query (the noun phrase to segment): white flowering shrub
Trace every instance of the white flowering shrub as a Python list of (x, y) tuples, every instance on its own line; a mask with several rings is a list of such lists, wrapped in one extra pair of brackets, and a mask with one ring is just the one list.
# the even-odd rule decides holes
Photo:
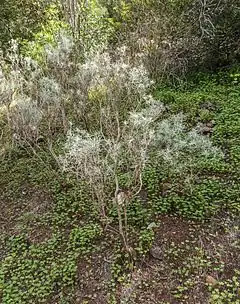
[(199, 134), (195, 129), (188, 131), (184, 122), (184, 115), (180, 114), (164, 120), (158, 123), (156, 131), (156, 135), (155, 142), (157, 146), (162, 145), (168, 152), (169, 150), (169, 155), (167, 154), (164, 155), (171, 158), (178, 159), (178, 153), (186, 153), (192, 155), (197, 153), (200, 155), (211, 155), (213, 156), (219, 153), (219, 150), (213, 146), (209, 138), (205, 136)]
[[(213, 146), (209, 138), (198, 133), (197, 130), (187, 130), (184, 121), (183, 115), (177, 115), (163, 120), (164, 106), (150, 95), (144, 95), (145, 105), (142, 109), (138, 110), (138, 107), (128, 113), (127, 119), (121, 123), (118, 112), (111, 113), (102, 111), (100, 119), (104, 119), (109, 122), (108, 127), (111, 131), (107, 133), (103, 132), (101, 126), (97, 133), (90, 134), (83, 131), (69, 132), (63, 154), (59, 159), (63, 169), (76, 175), (79, 179), (84, 181), (90, 188), (92, 192), (99, 209), (102, 211), (102, 215), (106, 216), (108, 208), (108, 203), (113, 199), (117, 206), (119, 223), (119, 231), (125, 245), (127, 248), (127, 242), (126, 233), (127, 227), (123, 228), (123, 222), (127, 222), (126, 216), (126, 208), (127, 204), (132, 198), (137, 196), (143, 186), (142, 179), (142, 175), (146, 166), (151, 163), (153, 158), (158, 161), (158, 167), (164, 170), (168, 168), (176, 172), (186, 172), (184, 169), (201, 156), (205, 157), (218, 158), (222, 156), (221, 151)], [(121, 190), (121, 175), (127, 177), (127, 182), (123, 185), (128, 188), (127, 194)], [(113, 118), (115, 115), (115, 120), (109, 119), (109, 117)]]
[(103, 154), (104, 150), (102, 140), (99, 134), (92, 135), (82, 130), (76, 130), (74, 132), (70, 130), (67, 135), (67, 140), (64, 147), (65, 154), (59, 157), (59, 161), (62, 166), (63, 171), (74, 173), (79, 179), (87, 183), (88, 188), (90, 189), (93, 197), (93, 200), (97, 200), (97, 205), (103, 214), (104, 214), (106, 194), (105, 189), (109, 180), (109, 172), (107, 164)]
[[(75, 46), (72, 38), (60, 33), (56, 47), (50, 46), (46, 48), (46, 61), (43, 68), (29, 58), (20, 58), (17, 54), (15, 45), (11, 54), (12, 64), (8, 73), (3, 73), (0, 84), (2, 109), (7, 113), (8, 123), (15, 140), (24, 140), (32, 143), (36, 142), (39, 136), (45, 138), (49, 142), (61, 134), (67, 135), (68, 139), (65, 149), (66, 154), (62, 161), (64, 169), (76, 172), (74, 168), (78, 168), (78, 176), (83, 176), (89, 182), (98, 201), (104, 202), (105, 198), (105, 186), (113, 181), (117, 168), (127, 168), (130, 173), (129, 184), (134, 188), (133, 192), (137, 192), (136, 188), (141, 186), (141, 173), (148, 158), (148, 152), (158, 154), (164, 164), (177, 168), (176, 164), (182, 164), (195, 155), (213, 155), (218, 153), (211, 145), (210, 140), (198, 134), (197, 130), (186, 132), (181, 114), (162, 121), (162, 114), (164, 107), (149, 94), (152, 83), (144, 66), (139, 58), (139, 63), (136, 67), (130, 61), (125, 47), (119, 48), (112, 56), (107, 52), (96, 52), (94, 56), (88, 58), (85, 62), (77, 61), (77, 57), (72, 56)], [(84, 150), (80, 153), (79, 146), (83, 149), (87, 149), (86, 144), (100, 143), (98, 148), (88, 147), (93, 149), (94, 155)], [(88, 133), (78, 132), (73, 134), (69, 122)], [(89, 166), (88, 170), (84, 173), (81, 168), (85, 169)]]
[(11, 143), (34, 145), (37, 141), (40, 133), (40, 127), (42, 122), (43, 114), (42, 110), (39, 106), (37, 101), (34, 83), (40, 72), (38, 65), (30, 58), (23, 58), (18, 53), (18, 46), (16, 42), (12, 40), (12, 45), (7, 58), (12, 64), (6, 64), (2, 57), (0, 64), (1, 68), (0, 89), (0, 111), (2, 119), (3, 138), (5, 138), (5, 141), (9, 140), (9, 136), (11, 136)]
[(140, 111), (135, 110), (129, 113), (128, 118), (122, 125), (113, 123), (108, 128), (119, 126), (113, 136), (106, 137), (101, 131), (94, 135), (90, 135), (84, 131), (69, 132), (65, 146), (65, 154), (60, 157), (63, 169), (74, 173), (80, 178), (82, 178), (94, 185), (103, 182), (106, 184), (116, 180), (116, 175), (122, 172), (133, 172), (129, 175), (131, 180), (130, 185), (136, 190), (139, 185), (141, 188), (141, 173), (152, 155), (162, 159), (161, 167), (170, 166), (177, 170), (177, 166), (183, 167), (189, 161), (193, 161), (194, 157), (198, 157), (202, 156), (207, 157), (218, 158), (223, 156), (222, 152), (217, 148), (213, 146), (209, 138), (200, 134), (195, 129), (188, 131), (184, 123), (184, 115), (177, 115), (163, 120), (164, 106), (150, 95), (146, 106)]
[[(115, 61), (108, 52), (100, 53), (98, 52), (94, 57), (86, 61), (85, 63), (78, 66), (79, 71), (76, 76), (80, 79), (89, 79), (89, 88), (91, 89), (108, 84), (112, 84), (114, 87), (120, 84), (124, 87), (121, 89), (126, 89), (139, 91), (139, 95), (146, 92), (146, 91), (152, 83), (149, 78), (147, 71), (141, 63), (141, 61), (137, 67), (131, 64), (127, 55), (125, 47), (122, 47), (116, 51), (116, 57)], [(108, 88), (109, 90), (112, 88)]]
[(59, 103), (60, 102), (61, 94), (61, 88), (60, 86), (55, 80), (48, 77), (41, 77), (39, 81), (39, 97), (42, 102), (42, 103), (46, 103), (50, 105), (53, 104)]
[(61, 85), (53, 78), (44, 76), (39, 78), (37, 85), (37, 93), (38, 103), (44, 114), (45, 128), (45, 132), (50, 138), (57, 128), (60, 128), (60, 130), (65, 130), (60, 126), (63, 126), (65, 121), (67, 126), (65, 113), (64, 106), (63, 102), (64, 96)]

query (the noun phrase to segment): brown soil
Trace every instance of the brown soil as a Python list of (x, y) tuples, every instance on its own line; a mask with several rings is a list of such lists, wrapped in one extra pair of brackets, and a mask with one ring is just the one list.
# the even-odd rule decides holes
[[(206, 282), (207, 276), (211, 276), (217, 280), (231, 278), (233, 274), (233, 270), (239, 268), (238, 258), (239, 250), (230, 250), (229, 237), (229, 233), (225, 232), (217, 233), (221, 228), (213, 223), (199, 224), (179, 218), (171, 216), (162, 216), (158, 218), (160, 224), (155, 235), (154, 246), (158, 246), (162, 248), (165, 253), (163, 260), (155, 259), (150, 253), (141, 261), (137, 262), (131, 274), (128, 283), (118, 283), (115, 292), (117, 303), (123, 303), (127, 298), (127, 303), (143, 304), (162, 303), (179, 304), (183, 303), (190, 304), (205, 304), (209, 303), (209, 294)], [(84, 259), (79, 261), (78, 270), (78, 277), (76, 297), (73, 303), (83, 303), (83, 299), (89, 304), (107, 303), (108, 293), (113, 292), (109, 289), (111, 277), (110, 268), (114, 252), (112, 252), (110, 247), (107, 251), (103, 251), (92, 255), (88, 260)], [(216, 266), (221, 262), (225, 263), (223, 274), (211, 267), (202, 268), (198, 265), (194, 266), (194, 272), (190, 274), (193, 281), (193, 286), (186, 291), (186, 299), (178, 299), (174, 297), (174, 291), (180, 283), (178, 278), (172, 270), (183, 267), (185, 259), (198, 256), (198, 252), (195, 247), (202, 248), (212, 261), (216, 260)], [(190, 244), (190, 248), (184, 249), (182, 253), (173, 258), (166, 252), (170, 248), (185, 248), (185, 244)]]
[[(37, 188), (24, 185), (17, 191), (21, 192), (21, 196), (13, 197), (5, 197), (4, 194), (0, 195), (0, 207), (1, 211), (0, 216), (0, 235), (4, 237), (12, 235), (17, 235), (23, 233), (25, 233), (29, 239), (30, 242), (34, 243), (38, 243), (42, 242), (51, 237), (51, 229), (41, 224), (40, 226), (38, 223), (38, 219), (48, 212), (52, 210), (53, 206), (53, 202), (51, 196), (47, 192)], [(0, 252), (4, 249), (0, 243)]]

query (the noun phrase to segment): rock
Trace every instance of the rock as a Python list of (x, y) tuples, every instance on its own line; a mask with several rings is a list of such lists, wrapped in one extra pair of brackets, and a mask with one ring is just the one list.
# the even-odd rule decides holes
[(119, 191), (117, 194), (116, 198), (116, 202), (119, 206), (124, 204), (125, 200), (126, 200), (126, 196), (124, 191)]
[(161, 247), (157, 246), (152, 246), (149, 251), (150, 255), (154, 258), (160, 260), (164, 259), (163, 258), (163, 249), (162, 251)]
[(208, 127), (207, 125), (205, 126), (203, 126), (201, 130), (201, 132), (203, 135), (207, 135), (212, 133), (213, 132), (212, 127)]
[(203, 109), (211, 110), (215, 110), (216, 106), (214, 105), (215, 104), (209, 101), (208, 101), (203, 103), (199, 106)]
[(213, 277), (209, 275), (207, 275), (206, 278), (206, 282), (208, 285), (215, 286), (218, 284), (218, 281)]
[(213, 130), (213, 126), (212, 122), (207, 122), (209, 123), (199, 123), (197, 127), (198, 133), (203, 135), (207, 135), (212, 134)]
[(104, 279), (110, 281), (112, 278), (111, 265), (111, 261), (108, 261), (104, 259), (103, 265), (102, 263), (103, 269), (102, 274)]
[(206, 126), (210, 128), (213, 128), (214, 124), (214, 121), (210, 121), (206, 123)]

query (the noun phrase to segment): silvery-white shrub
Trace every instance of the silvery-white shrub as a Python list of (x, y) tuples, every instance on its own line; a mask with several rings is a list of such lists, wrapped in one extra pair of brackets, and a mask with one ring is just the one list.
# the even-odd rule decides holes
[(89, 88), (92, 89), (96, 88), (98, 86), (112, 84), (113, 87), (121, 84), (123, 88), (132, 89), (138, 90), (139, 94), (145, 92), (149, 88), (152, 83), (144, 66), (140, 64), (139, 66), (135, 67), (130, 64), (127, 55), (121, 52), (121, 56), (116, 60), (112, 59), (109, 53), (105, 52), (103, 53), (98, 53), (92, 58), (86, 61), (85, 63), (78, 65), (78, 72), (76, 76), (80, 81), (89, 81)]
[(105, 212), (105, 208), (106, 200), (108, 196), (105, 189), (109, 181), (109, 177), (111, 173), (110, 170), (109, 164), (107, 164), (107, 159), (104, 155), (105, 152), (103, 140), (99, 134), (90, 134), (83, 130), (79, 130), (77, 129), (73, 131), (70, 129), (67, 135), (67, 139), (64, 148), (64, 154), (59, 157), (59, 163), (61, 164), (63, 171), (70, 172), (74, 174), (82, 181), (86, 182), (92, 194), (94, 200), (97, 200), (97, 205), (99, 208), (99, 210), (104, 216)]
[[(163, 107), (159, 102), (158, 109), (156, 104), (150, 105), (141, 111), (130, 112), (128, 119), (121, 125), (113, 136), (105, 137), (101, 130), (96, 134), (90, 134), (85, 131), (76, 130), (75, 133), (71, 130), (68, 134), (64, 149), (65, 153), (59, 157), (63, 170), (76, 174), (79, 178), (84, 180), (92, 186), (94, 192), (99, 191), (99, 184), (102, 183), (102, 190), (108, 184), (114, 184), (123, 165), (126, 171), (132, 175), (132, 179), (137, 178), (136, 185), (131, 186), (139, 186), (141, 175), (137, 176), (137, 170), (143, 170), (147, 160), (147, 152), (150, 144), (154, 136), (154, 128), (153, 124), (156, 118), (162, 115)], [(107, 197), (108, 193), (103, 193), (103, 196)], [(116, 187), (120, 187), (117, 183)]]
[[(73, 133), (69, 132), (64, 149), (65, 153), (59, 157), (59, 162), (62, 166), (63, 170), (73, 173), (87, 184), (96, 200), (99, 210), (104, 217), (106, 217), (106, 211), (109, 201), (113, 201), (117, 207), (119, 226), (119, 231), (126, 249), (128, 248), (127, 235), (127, 219), (126, 206), (130, 197), (136, 196), (142, 188), (142, 173), (146, 164), (148, 155), (147, 155), (150, 144), (154, 136), (153, 123), (156, 118), (156, 111), (160, 116), (162, 113), (162, 107), (160, 104), (158, 112), (154, 104), (155, 112), (151, 107), (151, 105), (139, 112), (135, 111), (130, 113), (128, 118), (124, 123), (120, 124), (119, 119), (119, 114), (115, 111), (115, 122), (110, 121), (109, 128), (116, 128), (116, 131), (106, 137), (101, 128), (97, 134), (90, 134), (85, 131), (81, 131), (77, 130)], [(121, 192), (119, 176), (120, 173), (127, 173), (129, 181), (129, 198), (127, 199), (124, 193)], [(123, 221), (122, 212), (124, 216)]]
[[(119, 119), (121, 123), (127, 118), (127, 113), (137, 107), (140, 108), (141, 104), (145, 103), (144, 97), (148, 94), (149, 89), (152, 83), (148, 76), (147, 72), (140, 63), (138, 67), (134, 67), (129, 61), (126, 53), (119, 49), (117, 58), (112, 58), (108, 52), (96, 53), (95, 56), (77, 65), (77, 72), (67, 80), (71, 89), (67, 92), (67, 99), (71, 101), (78, 121), (84, 122), (86, 129), (91, 130), (96, 130), (99, 126), (100, 115), (102, 120), (102, 127), (106, 130), (110, 120), (115, 120), (114, 117), (117, 111), (119, 114)], [(109, 113), (106, 115), (103, 113)]]
[(37, 103), (32, 100), (28, 97), (23, 95), (20, 95), (15, 97), (14, 103), (12, 103), (9, 109), (9, 122), (15, 139), (20, 143), (26, 142), (32, 144), (32, 142), (37, 140), (39, 133), (39, 125), (42, 119), (42, 113), (37, 104)]
[(53, 79), (48, 77), (43, 77), (39, 79), (39, 95), (40, 99), (44, 106), (45, 105), (52, 105), (60, 103), (61, 95), (61, 88), (59, 84)]
[(163, 120), (157, 123), (155, 130), (155, 139), (153, 144), (153, 148), (157, 153), (164, 160), (166, 165), (172, 166), (175, 170), (179, 169), (182, 170), (184, 165), (192, 161), (197, 157), (204, 156), (202, 157), (219, 158), (223, 157), (221, 150), (213, 145), (209, 137), (199, 134), (196, 129), (187, 130), (186, 124), (184, 122), (184, 116), (181, 114), (179, 114)]

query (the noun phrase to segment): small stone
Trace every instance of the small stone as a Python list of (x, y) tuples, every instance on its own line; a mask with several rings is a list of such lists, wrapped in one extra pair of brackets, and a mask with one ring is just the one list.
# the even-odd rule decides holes
[(205, 135), (209, 134), (213, 132), (212, 127), (205, 126), (201, 129), (201, 133), (204, 135)]
[(124, 191), (121, 191), (117, 194), (116, 201), (118, 205), (123, 205), (126, 200), (127, 196), (126, 198), (126, 195)]
[(209, 101), (203, 103), (199, 106), (203, 109), (212, 110), (216, 109), (215, 108), (215, 107), (214, 103), (213, 103)]
[(206, 123), (206, 126), (210, 128), (214, 128), (212, 127), (214, 126), (212, 121), (210, 121)]
[(206, 278), (206, 283), (210, 285), (215, 286), (218, 284), (218, 281), (213, 277), (209, 275), (207, 275)]
[(149, 252), (152, 257), (156, 259), (161, 260), (163, 259), (163, 252), (161, 248), (162, 247), (156, 246), (152, 246)]

